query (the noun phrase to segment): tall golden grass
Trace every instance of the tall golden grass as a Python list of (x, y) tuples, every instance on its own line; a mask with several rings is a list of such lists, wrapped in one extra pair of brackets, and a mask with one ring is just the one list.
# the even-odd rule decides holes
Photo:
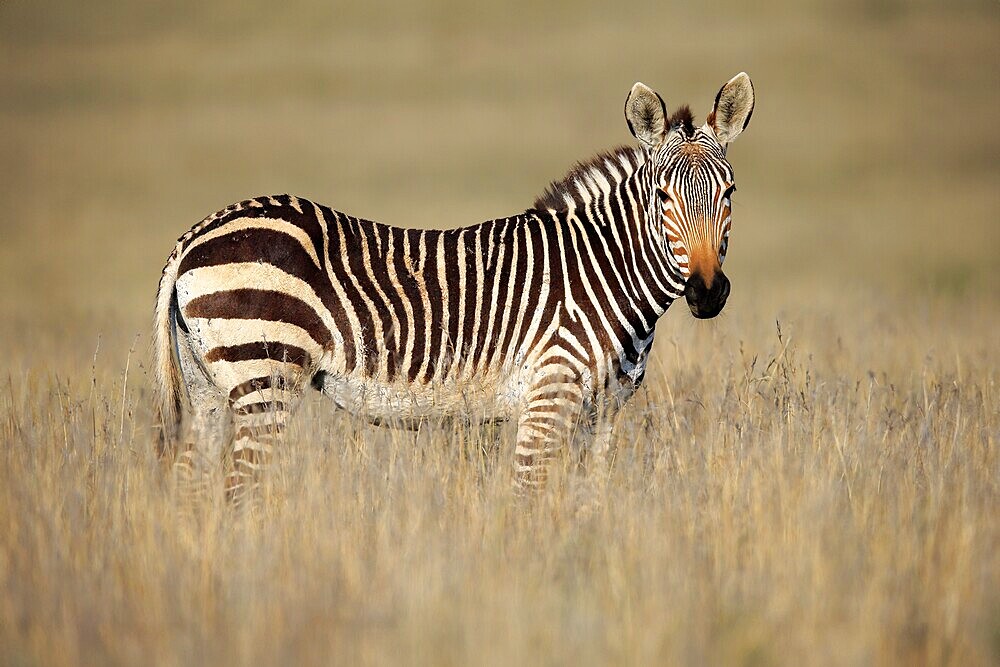
[[(574, 470), (534, 507), (516, 503), (509, 492), (509, 447), (497, 451), (489, 430), (431, 428), (414, 435), (362, 427), (317, 399), (301, 410), (269, 483), (263, 517), (240, 521), (219, 504), (194, 517), (177, 513), (151, 448), (146, 394), (120, 380), (68, 379), (54, 371), (7, 379), (1, 399), (0, 495), (2, 656), (14, 664), (213, 664), (232, 659), (241, 664), (353, 663), (498, 664), (988, 664), (996, 658), (997, 606), (997, 352), (969, 341), (995, 327), (995, 317), (981, 318), (972, 331), (927, 333), (885, 345), (877, 339), (895, 327), (866, 321), (841, 328), (838, 335), (788, 319), (769, 333), (767, 323), (735, 326), (751, 317), (749, 309), (712, 329), (681, 326), (658, 345), (656, 371), (623, 420), (606, 495), (596, 509), (577, 501)], [(874, 367), (856, 360), (869, 354), (884, 354)], [(920, 322), (908, 318), (894, 325), (911, 332)]]
[[(468, 6), (442, 1), (402, 7), (319, 8), (304, 2), (178, 3), (168, 13), (136, 3), (8, 3), (0, 3), (0, 350), (0, 663), (24, 665), (131, 664), (651, 664), (986, 665), (1000, 662), (1000, 481), (997, 451), (1000, 417), (999, 161), (999, 18), (992, 2), (723, 3), (714, 10), (579, 3)], [(365, 427), (314, 395), (298, 413), (268, 483), (262, 517), (237, 520), (220, 504), (189, 517), (173, 510), (168, 481), (156, 460), (147, 349), (156, 279), (173, 240), (198, 218), (243, 196), (287, 189), (359, 215), (415, 226), (452, 226), (521, 210), (573, 161), (627, 139), (620, 104), (636, 78), (658, 88), (671, 107), (686, 101), (704, 115), (719, 85), (744, 68), (753, 76), (759, 101), (751, 126), (729, 151), (739, 184), (728, 268), (734, 294), (720, 319), (695, 323), (680, 304), (661, 323), (645, 387), (629, 406), (615, 435), (610, 481), (599, 505), (587, 505), (569, 455), (559, 482), (534, 506), (516, 503), (509, 492), (510, 428), (425, 428), (416, 434)]]

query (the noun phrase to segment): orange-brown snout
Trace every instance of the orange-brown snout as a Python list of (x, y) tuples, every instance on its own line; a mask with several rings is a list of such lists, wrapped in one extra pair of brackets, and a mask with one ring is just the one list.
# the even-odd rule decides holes
[(706, 280), (704, 273), (699, 271), (691, 274), (686, 284), (685, 291), (685, 298), (694, 317), (701, 319), (712, 318), (719, 314), (725, 305), (730, 292), (730, 282), (721, 268), (714, 271)]

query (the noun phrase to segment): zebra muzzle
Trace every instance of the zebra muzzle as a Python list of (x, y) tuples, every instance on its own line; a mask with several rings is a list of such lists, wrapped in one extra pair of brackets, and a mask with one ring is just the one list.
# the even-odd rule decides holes
[(694, 317), (701, 319), (708, 319), (717, 316), (725, 305), (731, 290), (729, 280), (722, 271), (718, 269), (708, 283), (700, 273), (692, 274), (685, 287), (685, 298)]

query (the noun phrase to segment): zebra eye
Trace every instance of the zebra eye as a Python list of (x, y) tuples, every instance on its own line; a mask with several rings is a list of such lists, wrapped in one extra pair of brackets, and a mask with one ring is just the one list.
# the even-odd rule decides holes
[(659, 201), (660, 199), (661, 204), (665, 204), (670, 201), (670, 196), (665, 190), (661, 188), (657, 188), (657, 194)]
[(724, 193), (723, 198), (727, 199), (731, 199), (732, 195), (736, 192), (737, 189), (735, 183), (726, 189)]

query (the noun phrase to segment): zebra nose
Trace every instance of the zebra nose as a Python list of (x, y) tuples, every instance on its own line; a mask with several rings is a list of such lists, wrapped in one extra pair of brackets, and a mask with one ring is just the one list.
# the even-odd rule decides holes
[(685, 296), (690, 309), (694, 316), (701, 319), (706, 319), (714, 317), (719, 314), (724, 307), (731, 290), (730, 281), (720, 269), (715, 274), (710, 285), (706, 283), (704, 277), (699, 273), (692, 274), (685, 287)]
[(731, 288), (730, 281), (721, 270), (717, 273), (715, 282), (718, 292), (717, 291), (718, 298), (721, 302), (720, 307), (724, 306), (730, 294)]

